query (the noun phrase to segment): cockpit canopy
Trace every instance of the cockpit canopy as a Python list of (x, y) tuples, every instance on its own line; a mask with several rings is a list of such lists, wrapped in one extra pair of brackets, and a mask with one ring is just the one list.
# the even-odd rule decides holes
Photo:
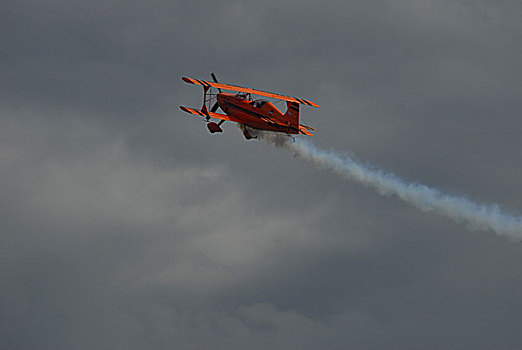
[(258, 108), (261, 108), (264, 104), (268, 102), (267, 100), (259, 99), (257, 100), (255, 100), (251, 102), (252, 105)]

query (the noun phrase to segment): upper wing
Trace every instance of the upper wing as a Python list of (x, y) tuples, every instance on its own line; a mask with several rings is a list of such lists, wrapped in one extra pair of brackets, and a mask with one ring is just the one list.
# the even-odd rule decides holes
[(261, 90), (238, 86), (236, 85), (224, 84), (207, 81), (204, 80), (185, 77), (183, 77), (182, 80), (188, 83), (210, 87), (219, 88), (227, 90), (237, 91), (249, 93), (273, 98), (293, 102), (295, 102), (309, 106), (320, 107), (320, 106), (313, 102), (308, 100), (280, 94), (265, 91)]

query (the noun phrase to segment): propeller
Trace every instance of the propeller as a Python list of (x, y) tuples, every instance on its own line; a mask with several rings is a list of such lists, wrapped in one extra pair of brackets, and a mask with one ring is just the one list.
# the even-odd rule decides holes
[(219, 107), (219, 103), (216, 101), (214, 105), (212, 107), (210, 111), (213, 113), (216, 112), (216, 111)]
[[(219, 107), (219, 103), (216, 101), (214, 105), (212, 106), (211, 111), (212, 112), (214, 113)], [(211, 76), (212, 78), (215, 83), (219, 83), (215, 75), (211, 71)], [(223, 91), (219, 88), (217, 88), (220, 93)]]
[[(211, 73), (211, 76), (213, 80), (215, 83), (219, 83), (215, 75), (213, 74), (215, 73)], [(223, 91), (219, 88), (217, 88), (220, 93)]]

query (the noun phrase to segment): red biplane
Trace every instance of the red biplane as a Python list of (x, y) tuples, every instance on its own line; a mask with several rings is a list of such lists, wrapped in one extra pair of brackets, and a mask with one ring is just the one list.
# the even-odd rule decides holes
[[(246, 139), (257, 138), (248, 132), (252, 129), (265, 130), (290, 134), (301, 134), (312, 136), (313, 128), (299, 123), (299, 104), (310, 106), (319, 107), (316, 103), (307, 100), (265, 91), (233, 85), (219, 83), (213, 73), (211, 73), (213, 82), (198, 79), (183, 77), (182, 80), (188, 83), (202, 86), (204, 91), (203, 104), (202, 109), (197, 109), (180, 106), (183, 111), (206, 119), (208, 128), (211, 133), (222, 132), (221, 125), (226, 121), (231, 121), (239, 124)], [(251, 95), (257, 95), (286, 101), (287, 110), (284, 114), (272, 103), (263, 99), (253, 99)], [(222, 92), (222, 89), (236, 91), (237, 94)], [(215, 113), (219, 107), (226, 114)], [(217, 100), (210, 109), (211, 103), (214, 96)], [(212, 122), (210, 118), (219, 119), (218, 123)], [(218, 89), (219, 93), (212, 93), (212, 88)]]

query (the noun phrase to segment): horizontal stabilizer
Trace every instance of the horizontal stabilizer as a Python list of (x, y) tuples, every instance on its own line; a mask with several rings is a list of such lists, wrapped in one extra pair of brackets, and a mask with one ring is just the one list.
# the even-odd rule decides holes
[(309, 131), (313, 131), (316, 130), (311, 127), (304, 125), (300, 124), (299, 131), (300, 134), (303, 134), (309, 136), (313, 136), (313, 134)]

